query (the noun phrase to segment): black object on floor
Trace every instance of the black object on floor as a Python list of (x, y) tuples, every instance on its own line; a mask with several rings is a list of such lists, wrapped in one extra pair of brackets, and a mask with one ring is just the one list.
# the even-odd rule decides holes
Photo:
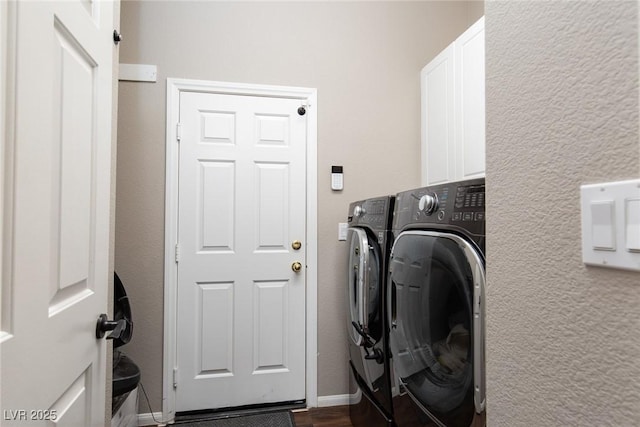
[(125, 326), (117, 338), (113, 339), (113, 380), (112, 395), (115, 404), (117, 398), (124, 395), (137, 387), (140, 380), (140, 371), (137, 365), (128, 357), (117, 348), (125, 345), (131, 340), (133, 331), (132, 312), (130, 303), (124, 286), (118, 275), (114, 271), (114, 321), (119, 322), (124, 322)]
[(123, 395), (136, 388), (140, 380), (140, 371), (138, 367), (129, 357), (117, 350), (114, 350), (113, 365), (113, 386), (112, 395), (115, 397)]
[(126, 345), (132, 339), (133, 327), (131, 306), (123, 284), (118, 275), (114, 271), (114, 322), (124, 323), (124, 327), (116, 337), (111, 336), (106, 339), (113, 338), (113, 366), (112, 389), (112, 413), (115, 414), (120, 408), (129, 395), (129, 393), (137, 387), (140, 381), (140, 370), (136, 364), (132, 360), (119, 350), (119, 347)]
[(290, 411), (281, 411), (277, 412), (269, 412), (260, 414), (242, 415), (235, 415), (222, 418), (193, 420), (186, 422), (177, 422), (174, 424), (186, 427), (295, 427), (293, 415)]

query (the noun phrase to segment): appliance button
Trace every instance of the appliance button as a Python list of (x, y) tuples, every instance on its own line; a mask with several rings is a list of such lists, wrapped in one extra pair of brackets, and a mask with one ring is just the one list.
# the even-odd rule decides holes
[(475, 215), (475, 221), (484, 221), (485, 219), (485, 213), (483, 212), (476, 212)]
[(420, 198), (419, 203), (419, 209), (425, 213), (425, 214), (429, 215), (437, 209), (438, 205), (438, 200), (436, 194), (426, 194)]
[(454, 212), (452, 218), (453, 221), (460, 221), (462, 218), (462, 213), (460, 212)]
[(464, 212), (463, 217), (463, 221), (472, 221), (474, 218), (474, 213), (472, 212)]

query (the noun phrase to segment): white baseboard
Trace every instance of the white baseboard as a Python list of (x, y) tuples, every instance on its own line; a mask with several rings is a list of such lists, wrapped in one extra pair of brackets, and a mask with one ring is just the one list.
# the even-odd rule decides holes
[(153, 413), (146, 413), (138, 414), (138, 426), (156, 426), (163, 427), (168, 424), (162, 422), (163, 415), (162, 412), (155, 412)]
[(362, 397), (362, 392), (360, 388), (358, 388), (358, 390), (353, 394), (349, 395), (349, 404), (352, 405), (358, 404), (361, 401)]
[(318, 407), (325, 407), (338, 406), (349, 405), (353, 403), (358, 401), (361, 394), (361, 392), (358, 388), (358, 391), (352, 395), (348, 394), (337, 395), (323, 396), (318, 396)]

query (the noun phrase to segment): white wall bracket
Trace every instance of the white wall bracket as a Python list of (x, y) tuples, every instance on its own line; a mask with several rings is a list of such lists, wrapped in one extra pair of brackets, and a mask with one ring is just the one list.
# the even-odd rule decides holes
[(121, 63), (119, 66), (119, 81), (151, 82), (155, 83), (157, 80), (157, 65), (135, 64), (127, 64)]

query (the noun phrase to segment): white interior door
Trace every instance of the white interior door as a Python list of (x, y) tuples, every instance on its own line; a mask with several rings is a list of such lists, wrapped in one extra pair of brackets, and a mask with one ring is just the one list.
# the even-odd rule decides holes
[(7, 132), (2, 134), (2, 150), (9, 154), (4, 160), (1, 171), (4, 187), (1, 209), (3, 213), (0, 359), (1, 425), (28, 425), (103, 426), (105, 421), (106, 342), (96, 339), (96, 319), (107, 310), (109, 243), (112, 84), (112, 71), (114, 3), (89, 1), (35, 2), (4, 2), (0, 12), (3, 23), (0, 36), (5, 41), (2, 80), (4, 89), (2, 103)]
[[(178, 273), (176, 411), (184, 411), (299, 400), (305, 398), (305, 298), (306, 158), (306, 116), (297, 114), (301, 100), (281, 98), (186, 92), (180, 95), (180, 128), (178, 233), (179, 245)], [(300, 262), (300, 272), (291, 267)]]

